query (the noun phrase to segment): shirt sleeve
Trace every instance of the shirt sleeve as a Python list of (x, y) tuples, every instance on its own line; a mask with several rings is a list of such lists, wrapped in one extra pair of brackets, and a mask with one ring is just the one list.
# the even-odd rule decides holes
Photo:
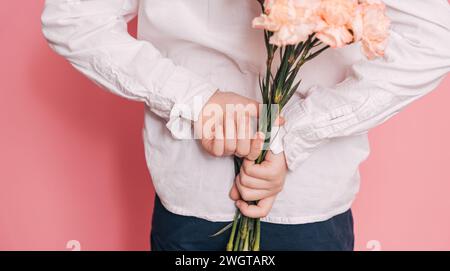
[(127, 22), (136, 16), (140, 0), (46, 0), (42, 18), (43, 33), (52, 48), (59, 54), (63, 56), (77, 69), (95, 82), (116, 94), (129, 99), (143, 102), (156, 114), (167, 121), (167, 126), (175, 137), (181, 138), (186, 136), (186, 129), (179, 129), (186, 124), (190, 124), (198, 119), (199, 111), (217, 89), (217, 88), (200, 76), (162, 56), (160, 52), (149, 42), (133, 38), (127, 31)]
[(350, 70), (350, 76), (334, 87), (330, 88), (319, 86), (313, 87), (305, 98), (296, 97), (289, 103), (284, 113), (286, 124), (283, 129), (283, 147), (289, 168), (294, 170), (311, 155), (317, 147), (328, 142), (334, 138), (367, 133), (370, 128), (380, 124), (397, 113), (406, 106), (434, 89), (450, 70), (450, 14), (449, 5), (446, 0), (385, 0), (388, 10), (388, 15), (392, 21), (389, 44), (384, 58), (373, 61), (364, 60), (353, 65)]

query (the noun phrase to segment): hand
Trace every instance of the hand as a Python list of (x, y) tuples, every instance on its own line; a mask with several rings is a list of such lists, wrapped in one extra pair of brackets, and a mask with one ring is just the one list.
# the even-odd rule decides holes
[(261, 145), (264, 139), (257, 136), (252, 132), (252, 119), (258, 116), (259, 103), (255, 101), (234, 93), (217, 91), (202, 109), (198, 123), (195, 126), (196, 134), (201, 138), (201, 144), (206, 151), (212, 155), (219, 157), (224, 156), (235, 155), (241, 157), (247, 157), (254, 160), (258, 157)]
[[(255, 164), (255, 162), (247, 159), (244, 160), (240, 173), (236, 178), (233, 186), (230, 192), (230, 198), (236, 201), (236, 205), (240, 210), (243, 215), (253, 218), (261, 218), (267, 216), (272, 208), (273, 204), (278, 193), (282, 191), (284, 184), (286, 175), (288, 170), (284, 154), (284, 152), (276, 155), (269, 151), (268, 150), (265, 160), (260, 164)], [(258, 201), (257, 205), (249, 205), (246, 201)]]

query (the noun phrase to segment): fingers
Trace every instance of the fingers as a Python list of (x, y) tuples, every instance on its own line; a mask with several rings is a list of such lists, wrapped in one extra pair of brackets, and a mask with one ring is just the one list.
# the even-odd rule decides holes
[(241, 185), (247, 188), (254, 189), (264, 189), (269, 190), (273, 188), (274, 187), (273, 182), (272, 182), (262, 179), (255, 178), (246, 174), (244, 173), (246, 172), (241, 171), (239, 175), (240, 179), (239, 180)]
[(247, 102), (245, 110), (248, 112), (250, 117), (258, 117), (259, 115), (259, 111), (260, 103), (254, 100), (250, 99), (247, 98)]
[(246, 157), (250, 155), (252, 159), (256, 160), (262, 148), (264, 141), (264, 133), (257, 133), (254, 139), (251, 138), (252, 132), (251, 117), (250, 111), (245, 111), (240, 110), (237, 114), (228, 114), (225, 121), (227, 124), (225, 128), (225, 138), (224, 155), (235, 155), (239, 157)]
[(277, 171), (273, 168), (271, 163), (267, 161), (267, 156), (271, 152), (268, 152), (266, 156), (266, 160), (261, 163), (262, 164), (257, 164), (253, 161), (245, 159), (243, 162), (241, 170), (242, 170), (248, 175), (256, 178), (268, 180), (266, 179), (271, 179), (276, 176)]
[(225, 135), (224, 148), (224, 155), (232, 155), (235, 153), (237, 144), (236, 139), (236, 124), (234, 114), (235, 113), (231, 110), (226, 110), (225, 115), (225, 131), (224, 137)]
[(247, 156), (246, 157), (247, 160), (253, 161), (257, 160), (263, 148), (265, 137), (264, 133), (260, 132), (257, 132), (254, 139), (251, 140), (250, 149), (250, 150)]
[[(199, 120), (194, 127), (196, 135), (201, 137), (202, 145), (210, 154), (217, 156), (232, 155), (236, 155), (240, 157), (245, 157), (250, 160), (257, 160), (264, 142), (264, 136), (253, 139), (250, 137), (253, 135), (251, 122), (255, 118), (259, 117), (259, 110), (260, 104), (256, 101), (231, 92), (225, 92), (217, 91), (208, 101), (202, 110)], [(283, 125), (285, 121), (283, 117), (279, 116), (274, 124), (278, 126)], [(219, 124), (223, 126), (213, 132), (209, 128), (217, 126)], [(219, 146), (221, 142), (223, 146)], [(220, 132), (222, 136), (219, 136)]]
[(225, 117), (225, 148), (224, 155), (236, 155), (240, 157), (246, 157), (250, 151), (251, 123), (251, 111), (246, 110), (241, 108), (235, 109), (227, 109)]
[(218, 125), (215, 131), (213, 145), (212, 150), (212, 154), (216, 156), (220, 156), (224, 155), (225, 149), (224, 143), (224, 139), (223, 134), (224, 134), (224, 130), (222, 125)]
[(258, 205), (249, 205), (249, 204), (242, 200), (238, 200), (236, 203), (237, 208), (239, 208), (240, 212), (244, 215), (251, 218), (262, 218), (267, 216), (271, 210), (273, 205), (276, 198), (276, 196), (272, 196), (261, 200), (256, 204)]
[(246, 187), (242, 184), (240, 179), (240, 175), (238, 175), (235, 182), (241, 198), (246, 201), (257, 201), (274, 195), (278, 193), (280, 191), (275, 191), (263, 189), (253, 189)]
[(238, 190), (236, 184), (236, 182), (233, 182), (233, 185), (230, 191), (230, 195), (229, 193), (230, 198), (234, 201), (240, 200), (241, 198)]
[[(254, 117), (258, 117), (259, 106), (258, 102), (231, 92), (221, 92), (217, 91), (210, 99), (201, 111), (201, 115), (199, 121), (200, 127), (195, 127), (195, 133), (201, 136), (202, 146), (211, 154), (217, 156), (223, 156), (236, 155), (241, 157), (245, 157), (251, 152), (251, 145), (252, 127), (251, 122)], [(222, 130), (216, 129), (213, 133), (212, 131), (218, 124), (222, 125)], [(222, 137), (219, 137), (220, 132), (222, 132)], [(219, 146), (221, 142), (223, 146)]]
[(244, 157), (248, 155), (250, 151), (251, 148), (250, 143), (250, 133), (251, 127), (250, 118), (245, 112), (242, 114), (238, 112), (236, 121), (237, 123), (237, 141), (236, 152), (235, 154), (239, 157)]

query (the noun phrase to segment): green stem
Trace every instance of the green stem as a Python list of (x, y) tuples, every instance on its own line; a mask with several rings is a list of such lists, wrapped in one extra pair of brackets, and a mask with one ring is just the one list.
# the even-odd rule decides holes
[(248, 231), (244, 240), (243, 251), (249, 251), (249, 243), (250, 235), (250, 231)]
[(256, 251), (260, 251), (260, 243), (261, 227), (261, 223), (260, 219), (257, 219), (256, 222), (255, 242), (254, 241), (253, 249), (251, 250)]
[(236, 229), (239, 221), (240, 215), (239, 209), (237, 209), (236, 212), (233, 222), (233, 224), (229, 241), (228, 242), (226, 249), (226, 251), (232, 251), (233, 249), (234, 240), (236, 232)]
[[(239, 251), (239, 247), (241, 232), (239, 229), (237, 232), (236, 240), (235, 238), (234, 244), (233, 251)], [(239, 220), (239, 228), (240, 228), (242, 224), (242, 218), (243, 220), (242, 216)]]
[(255, 219), (250, 219), (249, 224), (249, 250), (253, 251), (253, 247), (255, 236)]
[[(300, 84), (301, 80), (296, 80), (296, 77), (301, 67), (307, 62), (325, 51), (329, 47), (324, 47), (314, 51), (313, 49), (322, 43), (312, 35), (303, 43), (294, 46), (278, 47), (270, 44), (270, 38), (273, 33), (266, 30), (264, 34), (265, 38), (267, 52), (266, 73), (264, 78), (260, 78), (260, 85), (264, 108), (259, 119), (259, 130), (265, 134), (264, 147), (255, 163), (259, 164), (263, 162), (270, 146), (272, 124), (279, 113), (295, 92)], [(239, 251), (246, 250), (260, 251), (261, 227), (261, 223), (260, 219), (252, 219), (244, 216), (237, 210), (232, 226), (231, 235), (227, 245), (227, 251)], [(280, 65), (274, 77), (272, 71), (273, 60), (278, 48), (281, 61)], [(235, 173), (239, 175), (242, 159), (235, 157)], [(273, 105), (279, 105), (278, 111), (276, 114), (271, 111)], [(248, 204), (257, 204), (257, 202), (248, 202)]]
[(244, 217), (242, 221), (243, 225), (241, 229), (241, 234), (239, 247), (239, 251), (244, 251), (244, 243), (247, 237), (248, 233), (248, 217)]

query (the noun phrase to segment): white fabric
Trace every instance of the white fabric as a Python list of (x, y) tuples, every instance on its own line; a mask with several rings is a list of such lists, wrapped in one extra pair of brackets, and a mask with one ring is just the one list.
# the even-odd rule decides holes
[[(189, 127), (198, 116), (198, 105), (203, 105), (217, 88), (236, 92), (259, 100), (258, 74), (264, 70), (265, 54), (261, 31), (251, 29), (251, 21), (261, 10), (255, 0), (47, 0), (42, 18), (44, 34), (53, 49), (68, 59), (74, 67), (105, 88), (121, 96), (146, 103), (144, 138), (147, 161), (156, 190), (166, 208), (177, 214), (194, 216), (214, 221), (232, 221), (235, 208), (228, 195), (233, 179), (233, 163), (231, 158), (213, 158), (203, 151), (198, 141), (178, 139), (187, 135), (179, 132), (179, 127)], [(300, 75), (304, 80), (297, 95), (284, 112), (287, 123), (280, 134), (290, 170), (284, 187), (266, 221), (285, 224), (307, 223), (325, 220), (349, 209), (359, 188), (358, 166), (369, 154), (367, 131), (395, 114), (407, 105), (432, 90), (450, 69), (450, 10), (447, 0), (385, 0), (393, 23), (390, 42), (385, 58), (370, 62), (363, 58), (358, 47), (354, 45), (341, 50), (330, 50), (303, 68)], [(139, 21), (137, 41), (127, 33), (127, 22), (137, 14)]]

